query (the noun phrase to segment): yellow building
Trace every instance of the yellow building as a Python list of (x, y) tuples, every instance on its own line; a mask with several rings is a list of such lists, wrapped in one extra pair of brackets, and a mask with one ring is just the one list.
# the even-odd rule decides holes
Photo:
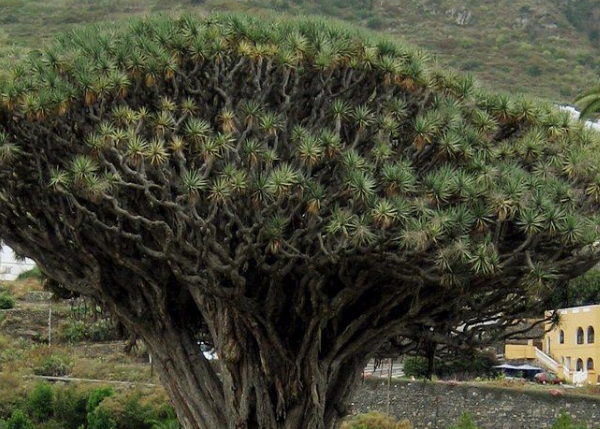
[(543, 351), (533, 345), (533, 340), (526, 345), (505, 345), (505, 359), (510, 360), (535, 360), (541, 366), (556, 373), (560, 377), (577, 384), (586, 383), (596, 384), (599, 380), (595, 369), (600, 363), (600, 338), (596, 338), (596, 332), (600, 332), (600, 305), (591, 305), (557, 310), (560, 316), (558, 325), (554, 327), (547, 323), (543, 341)]

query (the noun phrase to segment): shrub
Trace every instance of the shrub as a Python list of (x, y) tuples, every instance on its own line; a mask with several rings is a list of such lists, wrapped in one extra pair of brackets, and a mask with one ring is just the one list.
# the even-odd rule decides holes
[(5, 310), (14, 308), (15, 304), (15, 300), (12, 296), (7, 293), (4, 293), (0, 295), (0, 310)]
[(87, 413), (87, 429), (114, 429), (117, 427), (115, 421), (108, 410), (99, 406), (105, 399), (114, 395), (114, 389), (108, 386), (95, 389), (90, 393), (86, 407)]
[(540, 65), (536, 64), (529, 66), (526, 71), (529, 76), (534, 77), (538, 77), (543, 73), (543, 69)]
[(25, 271), (21, 273), (17, 276), (17, 280), (37, 279), (40, 280), (42, 279), (42, 274), (40, 270), (36, 265), (35, 267), (29, 270)]
[(367, 27), (371, 28), (372, 29), (381, 29), (385, 24), (385, 20), (381, 17), (376, 15), (368, 19), (367, 24), (366, 22)]
[(5, 371), (5, 372), (0, 373), (0, 419), (4, 419), (6, 424), (15, 409), (24, 409), (22, 392), (20, 388), (23, 383), (22, 377)]
[(63, 329), (62, 336), (68, 343), (75, 343), (85, 341), (97, 342), (118, 340), (120, 338), (119, 334), (113, 325), (107, 319), (103, 319), (91, 324), (87, 323), (84, 321), (79, 321), (73, 320), (69, 321)]
[(100, 407), (107, 412), (116, 423), (118, 428), (137, 429), (151, 429), (154, 423), (159, 419), (157, 404), (150, 404), (144, 399), (142, 402), (142, 395), (140, 391), (128, 393), (124, 398), (122, 395), (107, 398), (101, 403)]
[(472, 419), (469, 414), (465, 413), (463, 413), (460, 420), (457, 425), (450, 426), (446, 429), (479, 429), (479, 428)]
[(92, 413), (99, 405), (104, 399), (110, 397), (114, 395), (114, 389), (109, 386), (104, 386), (106, 387), (101, 387), (93, 390), (90, 394), (87, 402), (86, 409), (88, 414)]
[(342, 424), (341, 429), (412, 429), (412, 426), (408, 420), (399, 421), (392, 417), (382, 413), (376, 412), (371, 412), (355, 416), (348, 419)]
[(426, 358), (418, 356), (409, 356), (404, 359), (404, 372), (406, 376), (410, 377), (421, 378), (425, 378), (427, 375), (428, 362)]
[(86, 336), (86, 324), (82, 321), (71, 320), (63, 327), (62, 334), (64, 340), (71, 344), (83, 341)]
[(72, 387), (61, 389), (57, 389), (55, 393), (54, 409), (53, 412), (56, 420), (66, 429), (77, 429), (85, 424), (86, 420), (86, 408), (88, 401), (87, 395), (80, 393)]
[(496, 376), (498, 371), (494, 367), (499, 364), (494, 352), (486, 352), (480, 353), (478, 352), (473, 354), (462, 354), (451, 356), (447, 356), (443, 359), (436, 360), (435, 371), (436, 375), (442, 378), (450, 377), (461, 379), (468, 378), (483, 377), (492, 378)]
[(112, 323), (107, 319), (102, 319), (94, 323), (89, 326), (87, 336), (90, 341), (95, 342), (110, 341), (119, 339), (118, 333)]
[(562, 411), (558, 418), (555, 421), (551, 429), (587, 429), (587, 425), (573, 422), (572, 418), (564, 411)]
[(115, 421), (108, 410), (100, 406), (95, 409), (93, 413), (87, 415), (87, 419), (88, 423), (87, 429), (116, 429), (117, 425)]
[(40, 381), (29, 395), (28, 400), (28, 404), (29, 414), (37, 421), (43, 421), (49, 418), (53, 415), (53, 403), (54, 393), (52, 387), (47, 383), (41, 382)]
[(11, 416), (6, 423), (6, 429), (35, 429), (31, 421), (25, 413), (21, 409), (17, 409), (13, 411)]
[(503, 46), (510, 42), (510, 40), (509, 36), (505, 34), (502, 34), (496, 38), (495, 43), (496, 46), (499, 47)]
[(0, 351), (0, 365), (6, 363), (22, 359), (23, 355), (23, 351), (18, 348), (12, 347), (8, 347), (5, 349)]
[(43, 359), (39, 365), (34, 369), (34, 374), (42, 376), (64, 376), (68, 374), (70, 370), (70, 363), (64, 356), (56, 355), (51, 355)]

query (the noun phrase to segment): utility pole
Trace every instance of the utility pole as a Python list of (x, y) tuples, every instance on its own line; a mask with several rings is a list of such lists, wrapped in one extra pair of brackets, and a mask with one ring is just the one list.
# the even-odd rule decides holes
[(150, 366), (151, 376), (152, 377), (154, 377), (154, 364), (151, 352), (150, 351), (147, 343), (144, 342), (146, 349), (148, 353), (148, 362)]
[(388, 378), (387, 395), (387, 401), (386, 414), (390, 415), (390, 411), (391, 393), (391, 385), (392, 375), (393, 363), (394, 359), (390, 357), (389, 368)]

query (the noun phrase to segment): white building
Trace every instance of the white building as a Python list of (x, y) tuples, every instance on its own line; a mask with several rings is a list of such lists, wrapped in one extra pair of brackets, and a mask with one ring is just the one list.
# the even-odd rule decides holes
[(0, 280), (10, 281), (16, 279), (19, 274), (25, 271), (31, 270), (35, 265), (34, 261), (29, 259), (21, 260), (17, 259), (12, 249), (7, 246), (2, 244), (0, 248)]

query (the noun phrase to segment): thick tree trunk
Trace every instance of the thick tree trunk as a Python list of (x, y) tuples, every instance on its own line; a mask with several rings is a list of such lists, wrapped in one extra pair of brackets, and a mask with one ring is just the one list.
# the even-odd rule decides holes
[(275, 353), (268, 349), (259, 349), (249, 335), (240, 341), (238, 334), (249, 334), (242, 330), (228, 336), (227, 347), (222, 342), (217, 348), (221, 353), (218, 361), (209, 361), (205, 359), (195, 339), (183, 330), (164, 326), (160, 336), (148, 329), (143, 334), (150, 348), (163, 384), (170, 398), (184, 429), (336, 429), (348, 411), (347, 406), (360, 379), (363, 360), (355, 358), (333, 364), (318, 359), (305, 366), (302, 360), (291, 362), (274, 360)]
[(171, 400), (173, 406), (182, 426), (186, 429), (226, 428), (225, 419), (222, 411), (223, 397), (220, 381), (208, 361), (204, 358), (200, 349), (192, 337), (183, 330), (179, 331), (167, 325), (162, 331), (146, 330), (142, 332), (150, 350), (162, 383)]
[[(341, 420), (348, 412), (347, 407), (360, 377), (359, 364), (344, 365), (345, 370), (332, 378), (331, 371), (324, 362), (315, 362), (314, 367), (319, 369), (315, 372), (305, 367), (297, 371), (290, 369), (267, 368), (260, 361), (260, 354), (252, 354), (237, 362), (235, 370), (231, 371), (226, 363), (221, 365), (224, 384), (225, 408), (229, 417), (228, 428), (309, 429), (333, 429), (338, 427)], [(282, 362), (281, 367), (285, 368), (286, 364)]]

